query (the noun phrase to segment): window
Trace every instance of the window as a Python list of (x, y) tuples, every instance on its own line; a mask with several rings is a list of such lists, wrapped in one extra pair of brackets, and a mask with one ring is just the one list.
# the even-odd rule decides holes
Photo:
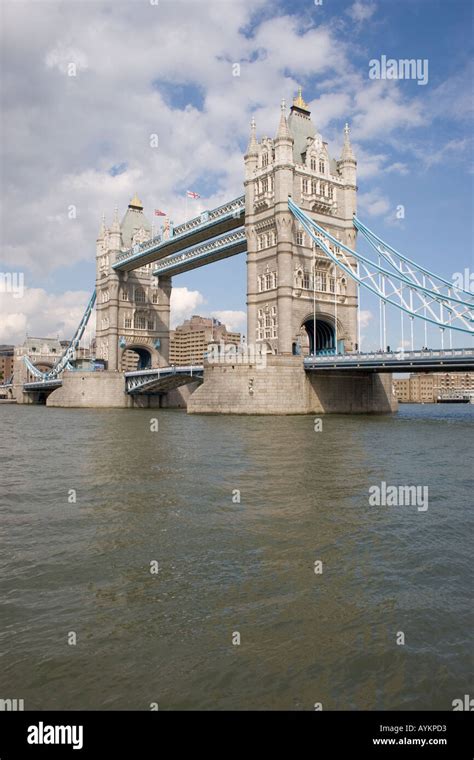
[(130, 329), (132, 326), (132, 320), (130, 316), (125, 316), (124, 319), (124, 327)]
[(309, 289), (310, 287), (310, 277), (309, 272), (305, 271), (303, 274), (303, 288), (305, 289)]
[(304, 243), (304, 239), (303, 232), (299, 231), (297, 231), (296, 236), (296, 244), (302, 246)]
[(262, 155), (262, 167), (266, 167), (268, 164), (268, 155), (267, 151), (264, 151)]
[(316, 160), (315, 158), (311, 158), (311, 163), (310, 161), (311, 169), (312, 171), (316, 171)]
[(134, 323), (134, 327), (137, 329), (146, 329), (146, 320), (144, 316), (136, 315), (135, 314)]
[(313, 179), (312, 181), (311, 179), (311, 190), (312, 194), (316, 194), (317, 192), (317, 184), (318, 186), (317, 180)]
[(153, 331), (155, 328), (154, 320), (153, 319), (149, 319), (147, 323), (147, 328), (149, 331)]
[(142, 288), (135, 288), (135, 302), (140, 303), (145, 303), (146, 299), (146, 295), (144, 289)]
[(320, 185), (320, 191), (319, 191), (321, 196), (324, 196), (325, 194), (325, 184), (321, 182)]
[(129, 294), (127, 290), (125, 289), (123, 289), (122, 292), (122, 300), (124, 301), (128, 301), (129, 299)]
[(328, 197), (329, 199), (333, 199), (334, 192), (333, 187), (332, 185), (328, 185)]
[(272, 288), (272, 274), (270, 273), (266, 273), (265, 278), (265, 289), (268, 290)]
[(315, 289), (319, 291), (326, 291), (326, 274), (321, 272), (317, 272), (316, 274)]
[(323, 174), (324, 174), (325, 170), (325, 162), (322, 160), (320, 160), (319, 163), (319, 172)]
[(330, 277), (329, 280), (330, 291), (331, 293), (335, 293), (335, 281), (334, 277)]
[(155, 290), (152, 295), (152, 303), (154, 304), (158, 304), (158, 294)]
[(268, 191), (268, 178), (263, 178), (261, 184), (262, 188), (262, 192), (264, 192), (264, 193)]
[(309, 193), (308, 192), (308, 179), (303, 179), (302, 182), (302, 192), (305, 194)]

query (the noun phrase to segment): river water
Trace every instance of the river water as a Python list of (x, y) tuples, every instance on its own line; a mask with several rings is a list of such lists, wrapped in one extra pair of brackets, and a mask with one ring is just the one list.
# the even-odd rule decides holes
[[(269, 417), (191, 416), (172, 410), (75, 410), (0, 406), (0, 537), (0, 698), (24, 699), (25, 709), (149, 709), (154, 702), (162, 709), (313, 709), (317, 702), (325, 709), (451, 709), (452, 700), (468, 694), (471, 683), (471, 541), (474, 482), (472, 460), (474, 405), (404, 406), (394, 416), (325, 416), (320, 431), (312, 416)], [(369, 505), (369, 487), (383, 483), (429, 487), (429, 507)]]

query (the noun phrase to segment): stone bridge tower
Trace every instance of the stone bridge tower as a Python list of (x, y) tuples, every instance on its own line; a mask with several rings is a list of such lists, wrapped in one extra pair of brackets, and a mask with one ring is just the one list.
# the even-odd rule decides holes
[(171, 285), (171, 278), (153, 277), (151, 263), (130, 272), (116, 272), (112, 267), (118, 253), (152, 237), (151, 227), (143, 212), (143, 205), (136, 195), (131, 201), (121, 223), (116, 209), (112, 225), (107, 229), (103, 219), (97, 242), (96, 265), (96, 291), (97, 295), (96, 316), (96, 357), (106, 361), (108, 370), (129, 370), (167, 365), (169, 354), (169, 320)]
[(248, 343), (265, 343), (268, 351), (278, 355), (308, 354), (314, 351), (334, 351), (336, 342), (339, 353), (357, 349), (357, 289), (354, 281), (346, 275), (315, 245), (288, 209), (288, 196), (337, 239), (351, 247), (355, 246), (356, 232), (351, 221), (356, 209), (356, 162), (350, 145), (348, 124), (344, 131), (344, 146), (339, 160), (331, 159), (326, 144), (316, 129), (300, 89), (287, 119), (283, 102), (276, 138), (264, 137), (257, 142), (255, 121), (252, 121), (250, 139), (245, 158), (245, 204), (246, 208)]

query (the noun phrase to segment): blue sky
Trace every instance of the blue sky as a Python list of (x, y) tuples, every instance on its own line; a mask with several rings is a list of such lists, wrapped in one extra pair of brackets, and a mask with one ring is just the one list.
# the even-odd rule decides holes
[[(276, 132), (281, 97), (290, 102), (298, 83), (311, 107), (313, 119), (334, 156), (339, 156), (344, 122), (349, 120), (358, 164), (359, 216), (392, 245), (448, 278), (467, 267), (473, 270), (472, 181), (472, 3), (467, 0), (355, 0), (324, 0), (321, 6), (311, 1), (223, 0), (186, 3), (161, 0), (157, 7), (135, 2), (89, 2), (15, 3), (7, 0), (2, 6), (6, 68), (4, 102), (2, 271), (24, 271), (27, 291), (22, 300), (0, 295), (0, 341), (19, 341), (23, 332), (69, 336), (79, 318), (95, 278), (95, 237), (103, 210), (110, 222), (115, 204), (122, 215), (131, 196), (137, 190), (151, 219), (153, 207), (168, 210), (177, 224), (183, 219), (187, 188), (201, 193), (199, 201), (189, 202), (187, 211), (209, 209), (242, 192), (243, 160), (250, 118), (255, 115), (259, 136)], [(176, 277), (175, 320), (195, 312), (222, 315), (245, 332), (245, 255)], [(369, 60), (382, 57), (428, 59), (429, 82), (424, 86), (409, 80), (377, 82), (369, 80)], [(362, 307), (375, 315), (364, 330), (367, 348), (376, 342), (377, 320), (369, 298)], [(159, 149), (151, 152), (148, 135), (159, 134)], [(69, 221), (66, 210), (71, 203), (77, 207), (77, 219)], [(67, 64), (72, 61), (77, 65), (77, 77), (67, 76)], [(395, 220), (395, 208), (405, 206), (405, 220)], [(231, 76), (233, 62), (241, 63), (241, 77)]]

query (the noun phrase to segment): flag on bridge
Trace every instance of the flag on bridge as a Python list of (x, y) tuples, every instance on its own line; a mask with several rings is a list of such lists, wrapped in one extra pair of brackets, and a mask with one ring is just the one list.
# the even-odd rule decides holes
[(196, 199), (200, 198), (200, 195), (198, 193), (191, 191), (188, 190), (186, 195), (190, 198)]
[(167, 216), (166, 212), (164, 212), (158, 209), (155, 209), (154, 214), (157, 216)]

